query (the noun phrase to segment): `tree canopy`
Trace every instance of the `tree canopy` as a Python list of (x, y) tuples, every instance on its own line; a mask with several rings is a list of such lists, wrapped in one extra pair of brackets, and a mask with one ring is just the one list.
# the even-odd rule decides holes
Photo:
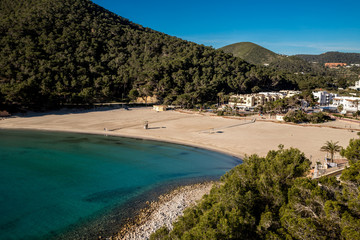
[(213, 187), (210, 194), (205, 196), (197, 206), (186, 210), (184, 215), (175, 223), (172, 232), (163, 227), (151, 236), (151, 239), (305, 239), (360, 239), (360, 233), (360, 179), (359, 175), (360, 165), (358, 161), (343, 172), (340, 183), (335, 177), (325, 177), (315, 180), (304, 177), (310, 167), (310, 161), (297, 149), (285, 149), (281, 146), (279, 150), (269, 152), (265, 158), (254, 155), (245, 158), (243, 164), (237, 166), (229, 172), (221, 179), (221, 183)]
[(89, 103), (109, 101), (130, 100), (137, 97), (156, 96), (160, 102), (167, 104), (173, 103), (185, 106), (216, 102), (218, 93), (249, 93), (253, 91), (268, 91), (286, 89), (307, 89), (333, 87), (335, 83), (331, 77), (314, 73), (295, 74), (289, 69), (282, 70), (252, 65), (239, 58), (215, 49), (176, 38), (141, 26), (108, 11), (87, 0), (2, 0), (0, 6), (0, 107), (21, 106), (27, 108), (46, 108), (68, 104)]
[(360, 159), (360, 139), (351, 139), (347, 148), (341, 150), (340, 154), (345, 157), (349, 160), (355, 163), (356, 161), (357, 163)]
[(278, 90), (284, 88), (290, 89), (297, 88), (296, 83), (280, 75), (276, 71), (259, 68), (229, 54), (207, 47), (173, 37), (135, 24), (100, 7), (88, 0), (31, 0), (27, 1), (17, 0), (2, 0), (0, 5), (0, 98), (3, 105), (18, 105), (31, 107), (38, 106), (42, 107), (66, 104), (110, 101), (156, 95), (163, 103), (192, 104), (216, 101), (218, 92), (228, 93), (233, 92), (250, 92), (254, 86), (264, 89)]

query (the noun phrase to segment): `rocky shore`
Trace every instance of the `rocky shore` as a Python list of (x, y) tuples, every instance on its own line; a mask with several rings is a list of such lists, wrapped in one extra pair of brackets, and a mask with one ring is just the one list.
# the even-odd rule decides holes
[(122, 228), (117, 237), (113, 237), (112, 239), (121, 240), (125, 239), (128, 240), (149, 239), (151, 234), (161, 227), (165, 225), (167, 228), (172, 229), (172, 223), (175, 222), (178, 217), (183, 215), (183, 212), (187, 207), (192, 206), (202, 198), (205, 194), (209, 194), (214, 182), (208, 182), (180, 187), (167, 194), (161, 195), (158, 201), (149, 203), (149, 207), (141, 210), (139, 215), (132, 224), (131, 222)]

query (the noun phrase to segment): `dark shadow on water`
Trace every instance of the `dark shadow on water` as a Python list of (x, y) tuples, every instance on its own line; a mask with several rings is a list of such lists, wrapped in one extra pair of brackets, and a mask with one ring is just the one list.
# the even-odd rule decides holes
[(141, 189), (140, 185), (139, 187), (125, 187), (117, 189), (112, 190), (102, 191), (86, 196), (83, 200), (83, 201), (90, 202), (101, 202), (105, 203), (113, 201), (114, 199), (118, 199), (122, 197), (130, 194), (140, 190)]
[(199, 172), (189, 172), (187, 173), (177, 173), (167, 174), (163, 174), (159, 175), (160, 178), (165, 179), (169, 179), (177, 177), (177, 178), (179, 177), (183, 177), (191, 175), (195, 175)]
[(189, 155), (191, 153), (187, 152), (182, 152), (177, 155), (185, 156), (183, 155)]
[[(175, 180), (159, 184), (152, 189), (147, 191), (140, 195), (131, 199), (125, 203), (117, 206), (104, 212), (95, 214), (91, 217), (87, 219), (84, 219), (77, 224), (61, 231), (44, 236), (42, 239), (95, 239), (99, 239), (99, 236), (105, 239), (105, 238), (116, 235), (126, 223), (132, 222), (140, 212), (140, 210), (148, 206), (146, 202), (156, 201), (160, 195), (167, 193), (176, 188), (182, 186), (210, 181), (219, 180), (220, 176), (214, 176), (210, 177), (202, 177), (182, 179)], [(111, 194), (104, 191), (94, 198), (101, 197), (102, 194)]]

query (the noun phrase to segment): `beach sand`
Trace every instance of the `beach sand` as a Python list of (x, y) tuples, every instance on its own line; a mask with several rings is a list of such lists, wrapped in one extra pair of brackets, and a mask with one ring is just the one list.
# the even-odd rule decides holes
[[(326, 153), (319, 151), (327, 140), (339, 141), (339, 145), (346, 147), (350, 139), (359, 137), (355, 134), (360, 128), (359, 124), (338, 121), (314, 126), (306, 125), (283, 124), (259, 120), (252, 122), (252, 116), (245, 119), (235, 119), (191, 112), (181, 112), (173, 111), (157, 112), (149, 108), (133, 108), (129, 110), (122, 109), (90, 111), (56, 111), (43, 114), (29, 114), (6, 119), (0, 121), (0, 128), (40, 129), (44, 130), (80, 132), (86, 133), (116, 135), (130, 137), (150, 139), (190, 145), (219, 151), (242, 158), (246, 155), (257, 154), (264, 157), (269, 150), (277, 149), (279, 144), (283, 144), (287, 148), (292, 147), (300, 149), (314, 163), (318, 161), (323, 162)], [(144, 121), (149, 121), (149, 129), (144, 129)]]
[[(324, 161), (325, 153), (319, 150), (327, 140), (338, 141), (341, 146), (346, 147), (350, 139), (358, 137), (356, 132), (360, 130), (359, 124), (339, 121), (316, 125), (304, 124), (300, 125), (280, 123), (262, 119), (258, 115), (256, 122), (252, 121), (254, 117), (250, 117), (246, 119), (222, 117), (190, 111), (173, 111), (157, 112), (149, 108), (132, 108), (128, 110), (120, 109), (106, 110), (102, 109), (87, 111), (76, 110), (72, 111), (68, 110), (50, 112), (43, 114), (32, 113), (17, 116), (0, 121), (0, 128), (32, 129), (58, 131), (66, 131), (97, 134), (114, 135), (164, 141), (200, 147), (221, 152), (242, 158), (246, 155), (257, 154), (264, 157), (269, 150), (278, 149), (279, 144), (283, 144), (285, 148), (293, 147), (301, 150), (314, 163)], [(184, 188), (180, 191), (173, 193), (164, 202), (161, 198), (151, 211), (155, 214), (165, 215), (161, 218), (148, 217), (144, 224), (135, 228), (128, 234), (126, 239), (147, 239), (150, 233), (165, 224), (169, 225), (177, 216), (181, 215), (184, 207), (201, 198), (204, 194), (209, 192), (210, 186), (198, 190)], [(149, 121), (149, 129), (144, 130), (144, 121)], [(157, 209), (165, 209), (158, 214)]]

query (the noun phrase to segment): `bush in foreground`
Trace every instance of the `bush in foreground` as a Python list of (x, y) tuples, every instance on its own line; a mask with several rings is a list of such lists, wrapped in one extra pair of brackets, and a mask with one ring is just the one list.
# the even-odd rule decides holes
[(359, 189), (360, 185), (359, 178), (360, 164), (352, 164), (350, 168), (344, 171), (341, 184), (334, 178), (322, 178), (318, 180), (313, 180), (303, 177), (310, 167), (310, 161), (297, 149), (280, 149), (276, 151), (270, 151), (265, 158), (254, 155), (245, 158), (243, 164), (237, 166), (221, 178), (221, 183), (213, 187), (210, 194), (204, 197), (201, 203), (194, 207), (186, 210), (184, 215), (174, 225), (174, 229), (170, 231), (163, 227), (152, 235), (151, 239), (360, 239), (360, 202)]

